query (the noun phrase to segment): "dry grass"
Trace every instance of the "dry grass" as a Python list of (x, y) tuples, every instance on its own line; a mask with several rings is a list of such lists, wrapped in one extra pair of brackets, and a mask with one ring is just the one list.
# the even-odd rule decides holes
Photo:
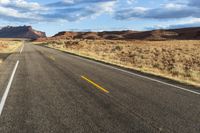
[(31, 39), (23, 38), (0, 38), (0, 41), (29, 41)]
[(16, 41), (6, 40), (2, 40), (1, 38), (0, 43), (0, 63), (2, 63), (2, 62), (7, 55), (16, 51), (17, 48), (21, 46), (22, 42), (20, 41)]
[(11, 53), (15, 51), (20, 45), (21, 47), (22, 42), (20, 41), (1, 41), (0, 39), (0, 53)]
[(142, 41), (120, 41), (98, 40), (59, 40), (57, 41), (53, 41), (46, 43), (47, 46), (58, 49), (89, 57), (94, 59), (99, 60), (126, 67), (153, 74), (162, 76), (183, 82), (195, 85), (200, 86), (200, 41), (195, 41), (191, 40), (185, 41)]

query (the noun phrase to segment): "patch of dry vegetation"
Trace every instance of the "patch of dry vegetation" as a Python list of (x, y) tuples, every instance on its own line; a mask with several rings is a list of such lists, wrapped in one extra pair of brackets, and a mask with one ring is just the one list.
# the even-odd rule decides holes
[(49, 48), (50, 47), (85, 56), (98, 60), (104, 61), (110, 63), (115, 64), (126, 67), (139, 70), (145, 72), (166, 77), (187, 83), (200, 86), (200, 41), (189, 40), (187, 41), (180, 41), (176, 40), (172, 41), (121, 41), (99, 40), (60, 40), (56, 41), (51, 41), (46, 44)]
[(4, 59), (5, 58), (6, 58), (8, 54), (15, 52), (17, 48), (21, 46), (22, 42), (20, 41), (15, 41), (2, 39), (0, 41), (0, 64)]

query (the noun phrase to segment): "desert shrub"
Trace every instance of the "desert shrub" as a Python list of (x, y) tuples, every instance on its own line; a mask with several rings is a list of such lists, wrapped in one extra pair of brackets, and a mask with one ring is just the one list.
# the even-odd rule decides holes
[(116, 46), (110, 51), (114, 52), (116, 51), (120, 51), (124, 48), (121, 46)]

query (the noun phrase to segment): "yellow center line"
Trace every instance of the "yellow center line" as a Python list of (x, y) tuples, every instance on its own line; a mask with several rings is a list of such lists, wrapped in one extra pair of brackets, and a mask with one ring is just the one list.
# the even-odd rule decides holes
[(81, 76), (81, 78), (82, 78), (96, 87), (102, 91), (106, 93), (109, 93), (109, 91), (97, 84), (91, 80), (85, 77), (86, 76)]

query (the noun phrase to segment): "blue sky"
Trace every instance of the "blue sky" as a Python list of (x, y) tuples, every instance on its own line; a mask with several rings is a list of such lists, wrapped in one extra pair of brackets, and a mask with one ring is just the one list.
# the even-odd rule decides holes
[(59, 0), (50, 0), (46, 1), (38, 0), (0, 0), (0, 25), (1, 27), (9, 25), (15, 26), (22, 25), (32, 25), (36, 29), (41, 30), (46, 32), (48, 36), (53, 35), (60, 31), (67, 31), (71, 30), (76, 31), (92, 31), (115, 30), (145, 30), (161, 28), (176, 28), (196, 26), (200, 26), (200, 0)]

